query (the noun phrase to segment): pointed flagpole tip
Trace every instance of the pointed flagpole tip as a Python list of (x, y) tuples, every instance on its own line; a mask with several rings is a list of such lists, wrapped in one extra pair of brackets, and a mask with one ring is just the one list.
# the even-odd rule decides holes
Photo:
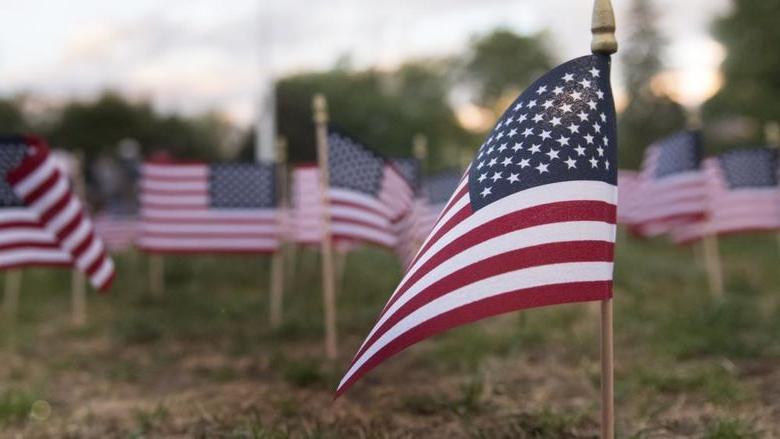
[(618, 51), (618, 44), (615, 35), (615, 22), (614, 11), (610, 0), (595, 0), (594, 5), (592, 21), (592, 37), (591, 49), (593, 53), (597, 54), (610, 55)]
[(314, 122), (319, 123), (326, 124), (328, 120), (327, 107), (327, 102), (325, 96), (320, 93), (316, 93), (313, 98), (313, 104)]

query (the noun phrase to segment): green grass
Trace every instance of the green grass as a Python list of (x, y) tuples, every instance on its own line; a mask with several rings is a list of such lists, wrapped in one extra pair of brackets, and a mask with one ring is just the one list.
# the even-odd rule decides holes
[[(257, 402), (237, 404), (234, 413), (207, 413), (186, 435), (241, 437), (396, 437), (429, 435), (428, 425), (444, 425), (469, 437), (588, 438), (598, 431), (598, 311), (592, 304), (574, 304), (518, 312), (452, 330), (401, 354), (369, 375), (338, 407), (353, 407), (360, 416), (331, 411), (325, 402), (313, 409), (310, 400), (328, 401), (352, 353), (365, 336), (397, 282), (401, 271), (394, 256), (375, 249), (362, 249), (350, 255), (338, 298), (338, 324), (342, 354), (338, 364), (328, 364), (322, 353), (322, 313), (318, 254), (300, 250), (285, 292), (283, 326), (273, 331), (268, 324), (268, 258), (250, 257), (208, 257), (166, 258), (166, 294), (157, 298), (147, 293), (144, 258), (119, 257), (116, 289), (107, 296), (89, 298), (89, 325), (75, 330), (69, 325), (69, 273), (61, 270), (26, 270), (16, 336), (18, 356), (38, 367), (10, 366), (1, 377), (9, 385), (0, 389), (0, 424), (25, 427), (31, 404), (42, 396), (28, 387), (31, 382), (60, 382), (76, 374), (90, 374), (123, 391), (136, 388), (157, 396), (159, 405), (132, 413), (132, 429), (122, 432), (139, 437), (153, 437), (176, 425), (177, 410), (165, 402), (168, 392), (248, 386), (270, 391)], [(761, 437), (767, 426), (750, 415), (772, 395), (762, 384), (771, 370), (780, 358), (780, 253), (775, 242), (758, 236), (721, 239), (727, 291), (723, 298), (714, 297), (692, 248), (677, 248), (660, 241), (645, 242), (626, 240), (618, 245), (615, 288), (616, 383), (619, 430), (624, 437), (645, 437), (643, 431), (663, 431), (665, 409), (682, 400), (693, 413), (679, 428), (695, 437), (724, 438)], [(525, 374), (519, 367), (553, 368), (570, 388), (545, 388), (539, 374)], [(54, 415), (81, 407), (63, 392)], [(715, 417), (694, 412), (705, 405), (730, 416)], [(192, 402), (191, 411), (210, 402), (208, 397)], [(529, 395), (538, 390), (548, 396), (532, 401)], [(102, 388), (93, 391), (93, 397), (109, 394)]]

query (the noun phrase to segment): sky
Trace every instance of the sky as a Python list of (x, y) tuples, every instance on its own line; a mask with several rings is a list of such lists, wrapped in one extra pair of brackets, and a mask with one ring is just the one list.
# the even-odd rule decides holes
[[(327, 68), (346, 55), (357, 67), (372, 66), (391, 68), (406, 59), (460, 53), (475, 34), (483, 34), (500, 25), (524, 34), (546, 29), (560, 61), (589, 53), (591, 0), (283, 0), (144, 0), (122, 1), (87, 0), (0, 0), (0, 12), (5, 20), (0, 32), (0, 95), (29, 93), (56, 101), (76, 97), (90, 97), (110, 87), (134, 97), (149, 98), (163, 111), (194, 113), (210, 110), (222, 111), (238, 124), (249, 125), (255, 116), (260, 88), (266, 77)], [(664, 58), (671, 73), (665, 82), (695, 95), (707, 76), (716, 71), (724, 52), (708, 34), (710, 20), (728, 11), (729, 0), (654, 0), (662, 13), (661, 27), (671, 42)], [(624, 17), (630, 0), (612, 0), (617, 12), (618, 38), (630, 22)]]

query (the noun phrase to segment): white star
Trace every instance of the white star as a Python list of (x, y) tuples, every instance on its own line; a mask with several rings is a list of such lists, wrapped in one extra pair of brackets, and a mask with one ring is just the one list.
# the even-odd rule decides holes
[(605, 146), (608, 146), (609, 144), (609, 140), (607, 136), (604, 136), (603, 138), (603, 142)]
[(492, 158), (488, 164), (489, 167), (495, 166), (497, 164), (497, 160), (496, 158)]
[(591, 85), (591, 81), (584, 79), (578, 83), (584, 87), (585, 88), (589, 88)]
[[(541, 151), (540, 150), (541, 145), (539, 144), (535, 144), (530, 147), (529, 151), (532, 155), (533, 154)], [(522, 165), (522, 160), (521, 162), (521, 167)]]
[(539, 123), (537, 122), (541, 122), (543, 120), (543, 116), (540, 114), (538, 114), (533, 117), (533, 121)]
[(608, 171), (610, 164), (609, 166), (609, 161), (607, 160), (605, 160), (605, 169), (607, 169)]
[(575, 91), (571, 93), (571, 95), (572, 99), (577, 100), (581, 99), (582, 94), (580, 92), (576, 91)]
[(522, 123), (523, 121), (527, 120), (527, 117), (525, 113), (521, 114), (520, 114), (518, 118), (518, 124)]
[(491, 189), (490, 187), (486, 187), (480, 194), (483, 198), (486, 196), (491, 194)]
[(596, 110), (597, 106), (597, 104), (596, 102), (591, 100), (587, 104), (591, 110)]
[(484, 162), (479, 162), (478, 166), (477, 164), (477, 169), (481, 169), (484, 165)]
[(598, 133), (602, 132), (601, 131), (601, 125), (598, 123), (594, 123), (593, 127), (595, 132)]
[(511, 137), (515, 137), (513, 136), (517, 135), (517, 129), (515, 128), (513, 128), (509, 131), (508, 136)]
[(513, 111), (517, 112), (518, 111), (523, 107), (523, 103), (522, 102), (518, 102), (513, 108)]
[(601, 90), (597, 90), (596, 95), (597, 93), (598, 99), (602, 100), (603, 98), (604, 100), (604, 94)]
[(521, 149), (522, 149), (522, 144), (520, 143), (515, 143), (513, 147), (512, 148), (513, 151), (516, 152)]
[(542, 129), (542, 134), (541, 132), (540, 137), (543, 139), (541, 140), (546, 140), (551, 138), (551, 131), (543, 130)]
[(495, 172), (491, 178), (493, 181), (494, 182), (501, 179), (502, 177), (502, 172)]
[(527, 108), (533, 108), (537, 105), (537, 101), (536, 100), (532, 100), (528, 103)]
[(570, 104), (566, 103), (561, 106), (561, 108), (563, 112), (570, 112), (572, 111), (572, 107)]
[(584, 136), (584, 138), (588, 144), (593, 144), (594, 137), (592, 135), (588, 134)]
[(588, 120), (588, 114), (582, 111), (576, 115), (580, 118), (581, 123)]
[(607, 119), (605, 114), (601, 112), (600, 117), (602, 121), (602, 122), (606, 122), (606, 118)]
[(487, 149), (487, 153), (488, 155), (492, 153), (494, 151), (494, 147), (492, 146)]
[(528, 136), (533, 135), (533, 129), (529, 128), (526, 128), (522, 135), (527, 138)]
[(494, 130), (501, 127), (503, 125), (504, 121), (505, 120), (500, 120), (496, 125), (494, 128)]
[(600, 146), (596, 148), (599, 156), (602, 157), (603, 157), (604, 153), (604, 148)]
[(554, 159), (558, 159), (559, 157), (559, 151), (553, 150), (554, 149), (550, 149), (550, 150), (547, 154), (551, 161)]
[(592, 157), (589, 161), (592, 167), (593, 168), (597, 168), (598, 162), (598, 160), (594, 157)]
[(576, 168), (576, 160), (571, 157), (569, 159), (564, 162), (568, 165), (568, 169)]
[(563, 93), (563, 88), (559, 86), (558, 86), (553, 89), (553, 93), (556, 95), (559, 95)]
[(568, 73), (564, 75), (562, 79), (567, 82), (569, 82), (574, 80), (574, 75), (570, 73)]
[(578, 152), (578, 156), (584, 156), (585, 154), (586, 149), (580, 145), (573, 149)]
[(519, 174), (513, 173), (512, 172), (508, 178), (508, 180), (510, 183), (514, 183), (519, 181)]
[(483, 174), (482, 173), (478, 179), (478, 183), (479, 181), (480, 183), (486, 179), (488, 174), (484, 173)]
[(504, 136), (504, 132), (502, 131), (500, 132), (499, 132), (496, 138), (496, 140), (499, 140)]
[(503, 143), (498, 149), (497, 151), (500, 152), (502, 152), (507, 149), (507, 143)]
[(542, 86), (537, 89), (536, 93), (540, 95), (545, 92), (547, 91), (547, 86)]
[(550, 122), (552, 126), (554, 126), (555, 127), (560, 125), (561, 123), (561, 118), (559, 117), (553, 117)]
[(566, 128), (570, 130), (571, 134), (577, 133), (579, 130), (580, 126), (573, 123), (572, 123)]
[(511, 157), (507, 157), (503, 160), (502, 164), (503, 166), (507, 166), (512, 164), (512, 159)]
[(594, 78), (599, 77), (600, 77), (600, 70), (599, 70), (594, 67), (589, 71)]
[(562, 146), (568, 146), (569, 144), (569, 138), (562, 135), (561, 136), (559, 139), (556, 139), (556, 143), (557, 142)]
[(548, 169), (549, 164), (545, 164), (540, 162), (540, 164), (536, 167), (535, 167), (539, 172), (541, 174), (548, 172), (549, 172)]
[(551, 100), (546, 100), (542, 106), (546, 109), (548, 109), (553, 106), (553, 101)]
[(504, 124), (507, 126), (509, 126), (513, 120), (514, 119), (510, 116), (504, 120)]
[(530, 166), (530, 159), (521, 159), (519, 166), (523, 169)]

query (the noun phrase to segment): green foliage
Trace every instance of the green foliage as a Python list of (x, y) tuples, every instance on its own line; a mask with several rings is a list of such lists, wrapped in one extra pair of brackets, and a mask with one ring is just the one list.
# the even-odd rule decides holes
[(630, 11), (632, 25), (625, 28), (628, 34), (621, 42), (620, 58), (624, 66), (624, 77), (628, 94), (627, 106), (619, 118), (619, 157), (622, 168), (636, 168), (641, 162), (646, 147), (660, 138), (684, 127), (684, 116), (682, 108), (666, 96), (660, 95), (651, 88), (652, 79), (662, 68), (661, 57), (666, 43), (659, 33), (657, 27), (658, 14), (653, 8), (650, 0), (633, 0)]
[[(475, 89), (478, 104), (488, 108), (495, 108), (502, 98), (509, 96), (513, 99), (517, 93), (530, 84), (553, 66), (553, 61), (547, 46), (546, 36), (542, 34), (524, 36), (516, 34), (509, 30), (499, 28), (486, 35), (474, 39), (464, 65), (463, 76), (467, 83)], [(498, 111), (503, 112), (501, 107)]]
[(24, 114), (20, 107), (20, 100), (4, 99), (0, 99), (0, 133), (4, 134), (15, 133), (23, 133), (29, 131), (29, 125)]
[(11, 387), (12, 388), (0, 388), (0, 426), (7, 423), (20, 422), (26, 420), (34, 402), (40, 398), (33, 392), (27, 389)]
[(705, 439), (756, 439), (762, 436), (753, 430), (750, 424), (745, 421), (738, 419), (725, 419), (715, 421), (709, 428), (705, 436)]
[[(776, 24), (777, 13), (780, 9), (780, 0), (734, 0), (729, 14), (718, 20), (714, 25), (715, 35), (726, 48), (727, 55), (722, 67), (725, 78), (724, 88), (706, 105), (707, 114), (718, 116), (747, 116), (760, 123), (780, 120), (780, 107), (776, 104), (780, 98), (780, 55), (776, 49), (780, 43), (780, 28)], [(759, 141), (761, 136), (760, 130), (755, 130), (751, 139), (746, 140)]]

